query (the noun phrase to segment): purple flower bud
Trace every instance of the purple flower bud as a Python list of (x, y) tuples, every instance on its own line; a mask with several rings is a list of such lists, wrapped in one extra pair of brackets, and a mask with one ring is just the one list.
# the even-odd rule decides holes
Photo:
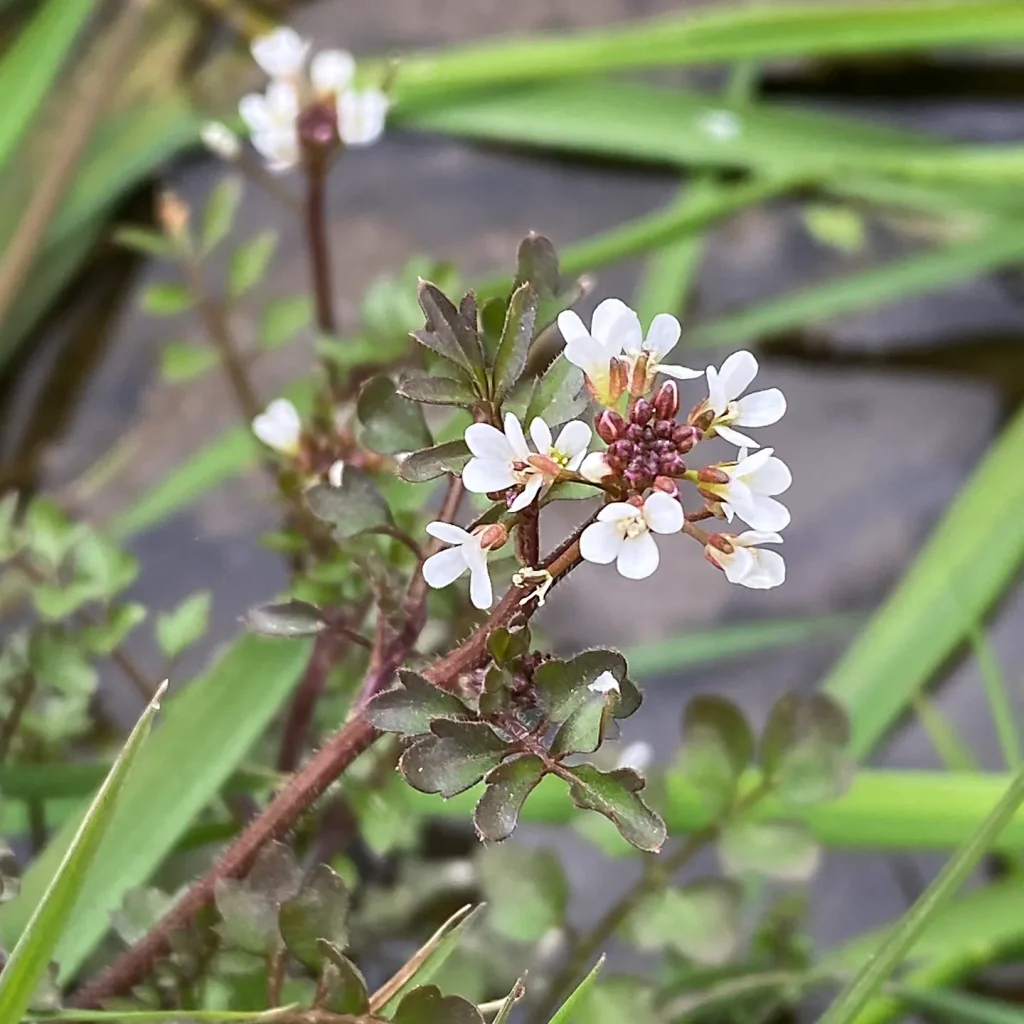
[(626, 438), (630, 441), (637, 443), (642, 442), (644, 438), (644, 428), (638, 424), (632, 423), (626, 428)]
[(646, 425), (651, 419), (654, 414), (654, 408), (650, 402), (644, 398), (638, 398), (634, 404), (630, 416), (632, 423), (642, 426)]
[(682, 476), (686, 471), (686, 464), (682, 456), (675, 451), (661, 458), (659, 466), (661, 475), (668, 477), (675, 477)]
[(596, 421), (596, 430), (598, 434), (607, 444), (611, 445), (622, 437), (626, 430), (626, 424), (622, 417), (615, 411), (606, 409), (599, 414)]
[(665, 420), (673, 420), (679, 411), (679, 394), (677, 382), (669, 379), (661, 385), (654, 397), (653, 404), (659, 418)]
[(702, 431), (690, 425), (680, 424), (673, 429), (672, 438), (680, 454), (685, 454), (691, 450), (701, 439), (703, 435)]
[(660, 439), (669, 439), (671, 438), (676, 425), (674, 422), (668, 419), (658, 419), (654, 425), (654, 432), (656, 437)]
[(629, 440), (618, 440), (610, 445), (606, 452), (608, 456), (617, 460), (623, 464), (627, 463), (633, 457), (634, 451), (634, 446)]

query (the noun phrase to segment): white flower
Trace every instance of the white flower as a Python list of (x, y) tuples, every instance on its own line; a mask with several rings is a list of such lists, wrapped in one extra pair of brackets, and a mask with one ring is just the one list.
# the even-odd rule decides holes
[(704, 482), (699, 475), (709, 471), (699, 471), (698, 477), (700, 489), (720, 501), (729, 523), (736, 515), (755, 530), (778, 531), (784, 529), (791, 521), (789, 510), (773, 497), (786, 491), (792, 483), (792, 474), (784, 462), (774, 457), (772, 448), (761, 449), (748, 456), (746, 448), (741, 448), (736, 463), (722, 464), (715, 468), (728, 478), (724, 483)]
[(777, 532), (757, 531), (747, 531), (737, 536), (722, 534), (715, 535), (705, 548), (707, 559), (723, 570), (729, 582), (755, 589), (770, 589), (780, 585), (785, 581), (785, 563), (783, 557), (775, 551), (761, 550), (760, 545), (768, 543), (782, 543), (782, 538)]
[(592, 452), (585, 457), (579, 468), (579, 474), (592, 483), (599, 483), (613, 472), (604, 452)]
[(782, 418), (786, 410), (786, 399), (778, 388), (761, 391), (739, 398), (756, 376), (758, 369), (757, 359), (749, 351), (738, 351), (729, 356), (718, 371), (712, 365), (706, 368), (709, 396), (702, 409), (709, 409), (715, 414), (711, 426), (718, 435), (738, 446), (760, 447), (757, 442), (732, 428), (734, 426), (759, 427), (773, 424)]
[(310, 47), (294, 30), (288, 27), (280, 27), (253, 40), (250, 47), (251, 54), (256, 62), (271, 79), (278, 79), (295, 77), (302, 73)]
[(329, 467), (327, 476), (329, 484), (334, 487), (341, 487), (343, 482), (345, 463), (343, 460), (336, 460)]
[(452, 524), (441, 522), (432, 522), (425, 527), (428, 534), (452, 546), (434, 554), (425, 560), (422, 567), (423, 578), (428, 585), (434, 588), (445, 588), (469, 570), (470, 574), (470, 593), (472, 604), (481, 610), (490, 608), (493, 601), (493, 591), (487, 565), (487, 556), (484, 544), (488, 537), (488, 528), (484, 527), (472, 533)]
[(660, 557), (652, 532), (667, 534), (679, 532), (683, 528), (684, 516), (680, 503), (663, 492), (655, 491), (646, 498), (641, 509), (629, 503), (617, 502), (604, 506), (598, 514), (597, 521), (586, 528), (581, 536), (580, 551), (585, 560), (601, 564), (616, 562), (619, 573), (626, 578), (641, 579), (648, 577), (658, 568)]
[(677, 365), (664, 364), (661, 360), (677, 345), (681, 332), (681, 327), (676, 317), (667, 313), (660, 313), (653, 318), (646, 337), (641, 343), (639, 334), (624, 340), (623, 351), (629, 365), (629, 379), (632, 380), (641, 359), (645, 359), (646, 375), (644, 380), (635, 384), (632, 389), (634, 393), (642, 393), (649, 390), (657, 373), (678, 379), (694, 379), (702, 375), (700, 371)]
[(653, 747), (645, 741), (636, 741), (624, 747), (619, 754), (616, 767), (621, 768), (632, 768), (639, 771), (643, 771), (653, 763), (654, 755)]
[(298, 450), (301, 431), (301, 421), (295, 406), (288, 399), (276, 399), (269, 404), (264, 412), (256, 416), (252, 422), (252, 430), (256, 437), (266, 445), (288, 455), (294, 455)]
[(297, 127), (297, 120), (301, 107), (299, 94), (294, 84), (283, 81), (272, 81), (264, 94), (255, 93), (244, 96), (239, 105), (239, 113), (249, 130), (253, 145), (266, 161), (270, 170), (277, 173), (292, 169), (300, 160), (300, 145)]
[(201, 128), (201, 138), (205, 146), (215, 155), (227, 161), (234, 161), (241, 155), (241, 144), (236, 134), (224, 124), (219, 122), (208, 122)]
[(511, 413), (506, 413), (503, 432), (489, 424), (473, 424), (465, 431), (465, 440), (473, 456), (463, 470), (462, 478), (466, 488), (475, 493), (488, 493), (522, 486), (522, 490), (509, 507), (511, 511), (518, 511), (526, 507), (546, 488), (552, 484), (562, 470), (576, 471), (583, 462), (591, 437), (591, 428), (581, 421), (572, 421), (564, 426), (554, 442), (548, 424), (537, 416), (530, 425), (531, 437), (538, 450), (535, 454), (529, 449), (519, 420)]
[(376, 142), (383, 134), (389, 101), (385, 93), (378, 89), (369, 88), (361, 90), (350, 89), (339, 93), (337, 103), (338, 136), (345, 145), (354, 147), (370, 145)]
[(621, 692), (619, 682), (611, 672), (606, 670), (599, 675), (595, 680), (588, 685), (588, 690), (601, 694), (605, 694), (612, 692), (618, 694)]
[(349, 87), (354, 77), (356, 64), (353, 55), (347, 51), (330, 49), (321, 51), (314, 56), (310, 65), (310, 81), (313, 89), (318, 95), (337, 96)]

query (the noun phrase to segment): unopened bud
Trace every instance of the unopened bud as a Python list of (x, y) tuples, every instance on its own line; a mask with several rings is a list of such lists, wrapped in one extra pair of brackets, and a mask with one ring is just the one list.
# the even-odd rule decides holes
[(177, 241), (183, 239), (187, 233), (190, 216), (190, 209), (187, 203), (172, 191), (164, 191), (158, 196), (157, 205), (157, 218), (165, 234), (171, 239)]
[(668, 380), (662, 384), (656, 393), (653, 402), (656, 413), (660, 420), (673, 420), (677, 415), (679, 408), (679, 393), (678, 386), (675, 380)]
[(630, 419), (632, 423), (639, 426), (643, 426), (650, 422), (654, 414), (654, 406), (646, 398), (638, 398), (633, 406), (630, 415)]
[(709, 466), (701, 468), (697, 472), (697, 480), (702, 483), (722, 485), (727, 484), (730, 479), (729, 475), (721, 469), (716, 466)]
[(688, 453), (703, 437), (703, 432), (698, 428), (688, 424), (680, 424), (674, 428), (671, 438), (676, 447), (676, 450), (682, 455)]
[(598, 416), (596, 422), (596, 432), (609, 446), (621, 438), (626, 428), (625, 420), (614, 410), (605, 409)]
[(482, 528), (480, 536), (480, 545), (483, 550), (492, 550), (502, 547), (508, 539), (508, 530), (503, 524), (495, 523)]
[(609, 371), (610, 384), (609, 389), (609, 405), (616, 404), (627, 388), (629, 367), (627, 362), (617, 357), (613, 357), (610, 362)]
[(674, 498), (678, 497), (679, 491), (676, 481), (666, 476), (657, 476), (654, 481), (654, 488), (665, 493)]
[(218, 122), (208, 122), (201, 128), (201, 138), (205, 146), (215, 155), (226, 161), (236, 161), (241, 154), (241, 144), (239, 138), (232, 130), (222, 123)]
[(296, 129), (303, 148), (315, 161), (323, 159), (325, 153), (339, 144), (337, 113), (336, 106), (333, 102), (315, 102), (304, 108), (300, 113), (296, 122)]

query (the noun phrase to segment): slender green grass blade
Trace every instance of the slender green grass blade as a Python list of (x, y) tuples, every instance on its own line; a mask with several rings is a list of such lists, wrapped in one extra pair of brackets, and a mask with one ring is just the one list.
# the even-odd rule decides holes
[[(76, 905), (86, 886), (92, 865), (110, 828), (116, 808), (131, 770), (148, 735), (167, 684), (163, 684), (142, 715), (63, 853), (59, 864), (37, 901), (33, 892), (23, 893), (18, 902), (28, 905), (30, 914), (9, 959), (0, 973), (0, 1024), (17, 1024), (32, 1000), (63, 935), (71, 928)], [(112, 848), (107, 846), (104, 854), (112, 855)]]
[(1011, 1004), (979, 995), (943, 990), (931, 992), (907, 986), (895, 986), (892, 993), (911, 1008), (959, 1024), (1024, 1024), (1024, 1010)]
[(1022, 764), (1021, 740), (1017, 724), (1017, 714), (1014, 708), (1009, 683), (1001, 668), (993, 646), (980, 625), (976, 621), (968, 628), (968, 636), (978, 666), (1000, 748), (1006, 767), (1012, 771), (1018, 770)]
[[(244, 635), (200, 678), (167, 701), (165, 721), (139, 758), (110, 828), (106, 854), (95, 864), (58, 951), (62, 979), (71, 977), (108, 928), (110, 911), (118, 907), (126, 891), (146, 881), (195, 820), (197, 814), (216, 796), (291, 692), (308, 658), (309, 644)], [(0, 944), (8, 945), (26, 929), (28, 908), (40, 898), (65, 853), (78, 822), (72, 821), (57, 834), (23, 877), (22, 897), (0, 908)]]
[(899, 965), (936, 913), (955, 893), (1013, 816), (1024, 799), (1024, 771), (1020, 771), (1013, 779), (1002, 797), (980, 826), (948, 862), (940, 873), (880, 945), (864, 963), (857, 975), (846, 985), (819, 1020), (819, 1024), (849, 1024), (853, 1021)]
[(605, 961), (605, 957), (601, 956), (596, 964), (566, 1000), (551, 1019), (550, 1024), (586, 1024), (579, 1018), (578, 1011), (596, 981)]
[(970, 624), (979, 620), (1014, 578), (1024, 556), (1024, 474), (1019, 471), (1024, 458), (1024, 412), (1018, 412), (998, 438), (951, 505), (901, 582), (826, 678), (824, 690), (846, 706), (852, 723), (851, 751), (859, 759), (866, 757), (905, 709), (912, 698), (967, 638)]
[(952, 771), (967, 772), (981, 770), (978, 762), (952, 722), (940, 711), (926, 694), (918, 693), (913, 696), (911, 703), (919, 723), (946, 767)]

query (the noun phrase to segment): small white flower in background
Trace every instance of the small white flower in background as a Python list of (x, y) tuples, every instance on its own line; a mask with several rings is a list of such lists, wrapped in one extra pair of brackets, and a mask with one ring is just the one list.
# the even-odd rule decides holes
[(297, 127), (297, 120), (301, 107), (299, 94), (294, 84), (287, 81), (279, 80), (270, 82), (265, 94), (252, 93), (245, 96), (240, 100), (239, 113), (249, 130), (252, 144), (265, 160), (272, 173), (281, 173), (295, 167), (300, 159), (301, 151)]
[(280, 79), (296, 77), (302, 74), (311, 45), (302, 39), (295, 30), (288, 27), (279, 27), (252, 40), (250, 50), (253, 58), (263, 71), (272, 79)]
[(654, 757), (653, 747), (645, 741), (636, 741), (624, 747), (619, 753), (616, 768), (632, 768), (638, 771), (644, 771), (653, 763)]
[(612, 692), (619, 694), (620, 690), (619, 682), (611, 672), (606, 670), (599, 675), (595, 680), (588, 685), (588, 690), (596, 693), (605, 694)]
[(351, 85), (355, 75), (356, 65), (354, 56), (345, 50), (322, 50), (314, 56), (310, 65), (310, 82), (315, 93), (320, 96), (338, 96)]
[(201, 138), (204, 144), (213, 154), (226, 161), (233, 161), (238, 159), (241, 153), (241, 143), (238, 137), (232, 130), (222, 123), (218, 122), (208, 122), (201, 128)]
[(484, 423), (473, 424), (465, 431), (465, 440), (473, 456), (463, 470), (462, 478), (467, 489), (475, 493), (489, 493), (520, 486), (524, 489), (509, 506), (511, 512), (526, 508), (545, 488), (552, 484), (562, 470), (575, 471), (583, 463), (592, 434), (590, 427), (581, 421), (572, 421), (564, 426), (554, 442), (549, 426), (540, 418), (535, 418), (530, 425), (530, 434), (539, 452), (531, 452), (519, 421), (513, 413), (506, 413), (503, 431)]
[(297, 454), (301, 433), (301, 421), (298, 413), (293, 404), (287, 399), (276, 399), (269, 404), (264, 412), (253, 418), (252, 431), (258, 439), (268, 446), (288, 455)]
[(608, 462), (604, 452), (592, 452), (585, 457), (579, 468), (579, 474), (592, 483), (599, 483), (613, 472)]
[(493, 591), (487, 564), (487, 550), (500, 545), (508, 537), (503, 528), (499, 528), (500, 538), (495, 532), (495, 527), (482, 527), (472, 533), (452, 524), (436, 521), (427, 525), (426, 533), (452, 546), (434, 554), (425, 560), (422, 567), (423, 578), (428, 585), (437, 589), (447, 587), (466, 572), (470, 572), (470, 598), (475, 607), (482, 610), (490, 608), (493, 601)]
[(680, 380), (693, 379), (701, 377), (703, 372), (679, 365), (664, 364), (661, 360), (676, 346), (681, 334), (681, 327), (677, 318), (667, 312), (654, 316), (645, 339), (641, 340), (638, 334), (625, 339), (623, 343), (624, 355), (629, 365), (629, 379), (632, 380), (641, 358), (646, 358), (646, 378), (632, 387), (635, 394), (648, 391), (658, 373)]
[(355, 147), (371, 145), (380, 139), (383, 133), (389, 104), (388, 97), (381, 89), (367, 88), (360, 90), (347, 90), (338, 96), (337, 110), (339, 137), (348, 146)]
[(684, 516), (682, 507), (678, 501), (663, 492), (655, 491), (644, 500), (642, 507), (622, 502), (615, 502), (604, 506), (598, 514), (597, 521), (585, 529), (580, 540), (580, 549), (583, 559), (599, 564), (607, 564), (615, 561), (620, 575), (631, 579), (642, 579), (651, 575), (658, 567), (660, 559), (658, 547), (651, 533), (670, 534), (679, 532), (683, 528)]
[(730, 141), (741, 135), (742, 123), (737, 115), (730, 111), (722, 109), (709, 111), (700, 117), (698, 124), (701, 130), (706, 134), (717, 141)]
[(345, 465), (344, 460), (337, 460), (331, 464), (328, 470), (328, 481), (331, 486), (336, 487), (341, 487), (344, 475)]
[[(780, 531), (790, 524), (791, 518), (788, 508), (773, 497), (786, 491), (792, 483), (792, 473), (783, 461), (774, 457), (772, 448), (760, 449), (749, 456), (746, 448), (741, 448), (737, 462), (710, 467), (698, 471), (698, 485), (703, 494), (721, 502), (728, 522), (736, 515), (755, 530)], [(726, 479), (720, 481), (719, 474)]]
[(762, 550), (760, 545), (771, 543), (782, 543), (783, 539), (777, 532), (751, 530), (736, 536), (725, 534), (714, 534), (704, 549), (707, 559), (723, 570), (729, 582), (753, 589), (770, 589), (780, 585), (785, 581), (785, 562), (780, 554), (771, 550)]
[(752, 382), (758, 371), (758, 362), (749, 351), (738, 351), (729, 356), (718, 371), (713, 365), (706, 368), (709, 396), (699, 412), (709, 410), (715, 414), (710, 426), (722, 438), (738, 446), (760, 447), (757, 442), (733, 428), (734, 426), (755, 427), (768, 426), (780, 420), (786, 411), (786, 399), (777, 387), (739, 397)]

